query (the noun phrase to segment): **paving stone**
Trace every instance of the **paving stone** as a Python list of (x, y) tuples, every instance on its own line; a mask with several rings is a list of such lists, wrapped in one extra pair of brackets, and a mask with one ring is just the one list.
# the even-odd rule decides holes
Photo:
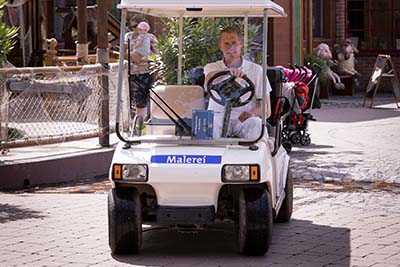
[(107, 209), (107, 191), (110, 187), (109, 181), (96, 182), (96, 194), (70, 194), (74, 192), (93, 192), (88, 185), (40, 188), (19, 194), (0, 194), (0, 202), (5, 208), (0, 211), (0, 266), (127, 266), (271, 266), (397, 266), (400, 261), (400, 187), (394, 183), (400, 183), (400, 158), (397, 151), (400, 146), (400, 113), (396, 110), (373, 110), (362, 108), (358, 101), (324, 101), (324, 108), (314, 113), (318, 121), (310, 123), (311, 145), (307, 147), (295, 146), (291, 155), (291, 166), (295, 180), (294, 209), (292, 221), (286, 224), (275, 224), (273, 230), (273, 238), (270, 250), (264, 257), (245, 257), (235, 253), (234, 236), (218, 233), (191, 237), (183, 236), (171, 230), (144, 235), (143, 251), (140, 255), (113, 256), (108, 246)]
[[(338, 192), (316, 190), (312, 188), (295, 188), (295, 195), (293, 220), (288, 224), (274, 224), (274, 233), (270, 251), (266, 256), (252, 260), (237, 254), (233, 245), (204, 253), (200, 250), (208, 247), (219, 239), (223, 240), (228, 236), (215, 234), (195, 237), (200, 246), (191, 245), (194, 251), (180, 246), (180, 234), (166, 235), (160, 232), (145, 236), (143, 252), (138, 256), (129, 256), (119, 257), (112, 256), (108, 248), (106, 198), (107, 194), (68, 194), (26, 194), (24, 198), (14, 194), (0, 194), (0, 202), (16, 203), (23, 208), (36, 210), (39, 214), (49, 211), (47, 217), (39, 220), (26, 218), (19, 221), (10, 221), (2, 224), (2, 230), (19, 228), (23, 224), (22, 230), (24, 234), (17, 237), (7, 236), (10, 243), (6, 248), (5, 253), (0, 253), (0, 263), (21, 265), (35, 262), (35, 267), (47, 262), (57, 266), (89, 266), (122, 266), (126, 263), (141, 266), (186, 266), (236, 266), (268, 266), (281, 265), (318, 266), (325, 265), (370, 266), (374, 264), (396, 264), (400, 259), (399, 224), (400, 212), (397, 205), (400, 201), (400, 195), (395, 193), (366, 191)], [(387, 200), (391, 200), (392, 205), (384, 206)], [(210, 257), (210, 252), (212, 257), (209, 261), (204, 261), (205, 257)], [(41, 235), (45, 236), (42, 245), (40, 239)], [(64, 214), (61, 219), (57, 218), (60, 214)], [(17, 235), (19, 231), (11, 231)], [(53, 207), (50, 211), (47, 206)], [(3, 241), (0, 246), (6, 245)], [(233, 235), (230, 240), (234, 241)]]

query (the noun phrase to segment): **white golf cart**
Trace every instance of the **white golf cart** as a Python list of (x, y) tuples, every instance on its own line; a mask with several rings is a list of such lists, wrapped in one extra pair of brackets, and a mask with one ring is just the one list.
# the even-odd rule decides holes
[[(213, 138), (212, 131), (214, 114), (205, 107), (204, 90), (201, 86), (189, 85), (172, 85), (158, 86), (151, 91), (151, 119), (144, 124), (145, 130), (139, 135), (132, 132), (123, 132), (120, 121), (121, 97), (123, 73), (125, 24), (128, 12), (137, 12), (160, 17), (179, 17), (181, 25), (184, 17), (237, 17), (256, 16), (263, 17), (263, 39), (267, 41), (268, 17), (280, 17), (287, 16), (281, 7), (269, 0), (231, 0), (228, 5), (226, 1), (208, 0), (182, 0), (178, 1), (166, 0), (122, 0), (119, 7), (122, 11), (116, 122), (116, 132), (121, 141), (115, 151), (110, 170), (110, 179), (113, 186), (108, 199), (109, 233), (109, 244), (113, 253), (138, 253), (142, 244), (142, 222), (148, 222), (178, 229), (192, 227), (196, 229), (204, 229), (217, 223), (226, 223), (235, 224), (239, 252), (244, 254), (259, 255), (265, 254), (270, 246), (273, 222), (286, 222), (290, 220), (292, 212), (293, 192), (292, 180), (289, 168), (289, 156), (281, 144), (280, 113), (277, 113), (276, 124), (270, 135), (276, 136), (273, 149), (262, 140), (263, 132), (254, 140), (233, 137), (224, 134), (232, 107), (244, 105), (254, 96), (254, 86), (251, 80), (231, 77), (221, 85), (213, 87), (214, 82), (208, 82), (207, 89), (214, 100), (227, 106), (224, 112), (224, 122), (221, 138)], [(271, 80), (280, 75), (276, 69), (267, 70), (266, 58), (267, 44), (263, 43), (263, 75), (272, 74), (270, 78), (274, 91), (272, 95), (279, 96), (279, 85)], [(263, 83), (263, 113), (265, 114), (266, 88), (266, 79)], [(261, 128), (266, 131), (266, 118), (263, 114)], [(180, 52), (178, 71), (182, 71), (182, 56)], [(209, 80), (213, 80), (226, 73), (220, 73)], [(178, 73), (179, 82), (182, 76)], [(245, 24), (245, 37), (247, 29)]]

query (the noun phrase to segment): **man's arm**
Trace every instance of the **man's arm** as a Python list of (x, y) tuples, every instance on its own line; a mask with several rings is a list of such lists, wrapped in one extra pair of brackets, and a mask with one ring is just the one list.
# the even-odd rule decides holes
[(212, 62), (214, 63), (210, 63), (206, 65), (205, 64), (204, 71), (205, 79), (204, 84), (204, 88), (207, 89), (207, 84), (210, 78), (217, 73), (224, 70), (217, 62)]
[[(261, 102), (261, 100), (256, 100), (256, 104), (255, 108), (250, 111), (245, 111), (240, 114), (239, 119), (242, 122), (251, 117), (256, 116), (261, 117), (262, 113)], [(269, 118), (271, 114), (271, 108), (270, 99), (269, 95), (267, 95), (265, 104), (266, 118)]]
[[(255, 108), (247, 112), (241, 112), (243, 113), (239, 116), (239, 120), (242, 121), (242, 122), (250, 117), (256, 116), (261, 117), (262, 114), (261, 101), (263, 85), (263, 72), (261, 66), (254, 69), (253, 82), (255, 86), (256, 90), (256, 99), (257, 97)], [(267, 78), (267, 83), (265, 105), (266, 118), (269, 118), (271, 114), (271, 110), (270, 91), (272, 90), (268, 79)]]
[[(256, 106), (251, 112), (256, 116), (257, 116), (261, 117), (262, 113), (261, 102), (261, 100), (257, 100), (256, 102)], [(271, 110), (270, 99), (269, 95), (267, 95), (265, 104), (266, 118), (269, 118), (271, 114)]]

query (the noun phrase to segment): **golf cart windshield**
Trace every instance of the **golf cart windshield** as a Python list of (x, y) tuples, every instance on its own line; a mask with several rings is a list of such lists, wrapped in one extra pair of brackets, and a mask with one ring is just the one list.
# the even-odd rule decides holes
[[(123, 69), (125, 55), (124, 46), (125, 27), (121, 27), (119, 71), (117, 93), (116, 129), (118, 137), (123, 141), (132, 144), (149, 142), (183, 144), (230, 144), (251, 145), (262, 138), (265, 124), (266, 78), (262, 85), (262, 95), (255, 95), (253, 81), (243, 78), (232, 77), (229, 73), (217, 73), (212, 81), (204, 85), (182, 85), (182, 48), (185, 44), (182, 35), (183, 17), (263, 17), (264, 21), (263, 30), (263, 36), (267, 36), (267, 17), (282, 17), (286, 15), (282, 7), (269, 0), (253, 0), (247, 1), (231, 0), (228, 5), (226, 1), (204, 0), (183, 0), (179, 1), (157, 0), (153, 1), (143, 0), (122, 0), (118, 7), (122, 10), (121, 19), (121, 25), (126, 25), (128, 13), (133, 12), (159, 17), (178, 17), (180, 24), (178, 63), (177, 69), (178, 85), (159, 85), (152, 89), (150, 93), (149, 120), (140, 125), (138, 130), (135, 118), (128, 131), (124, 131), (120, 122)], [(262, 99), (261, 107), (262, 111), (261, 130), (257, 137), (249, 139), (238, 138), (233, 131), (228, 131), (229, 119), (238, 120), (241, 108), (255, 97)], [(214, 102), (220, 105), (221, 109), (207, 110), (208, 98), (205, 97), (205, 91)], [(263, 76), (266, 77), (266, 58), (267, 44), (263, 43)], [(247, 25), (245, 24), (245, 37), (247, 30)], [(221, 127), (220, 131), (216, 131), (216, 127)]]

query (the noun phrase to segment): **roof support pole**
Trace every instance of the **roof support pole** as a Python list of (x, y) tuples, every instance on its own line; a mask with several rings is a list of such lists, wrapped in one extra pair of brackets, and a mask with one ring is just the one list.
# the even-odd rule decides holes
[(182, 83), (182, 70), (183, 62), (182, 64), (183, 48), (183, 16), (184, 15), (180, 14), (179, 19), (179, 35), (178, 54), (178, 85), (181, 85)]
[(243, 53), (245, 58), (246, 58), (248, 51), (248, 14), (246, 14), (244, 18), (244, 40)]
[(119, 55), (119, 61), (118, 74), (117, 87), (116, 108), (116, 129), (115, 129), (118, 136), (120, 133), (119, 125), (120, 123), (120, 118), (121, 98), (122, 90), (123, 78), (124, 64), (125, 50), (124, 39), (125, 35), (126, 27), (127, 9), (123, 9), (121, 12), (121, 21), (120, 34)]
[[(263, 76), (263, 80), (262, 78), (263, 84), (262, 97), (265, 102), (266, 97), (267, 79), (267, 68), (268, 48), (268, 10), (264, 8), (263, 17), (263, 40), (262, 44), (263, 54), (262, 60)], [(265, 122), (266, 120), (266, 112), (265, 105), (261, 105), (262, 111), (262, 121)]]

